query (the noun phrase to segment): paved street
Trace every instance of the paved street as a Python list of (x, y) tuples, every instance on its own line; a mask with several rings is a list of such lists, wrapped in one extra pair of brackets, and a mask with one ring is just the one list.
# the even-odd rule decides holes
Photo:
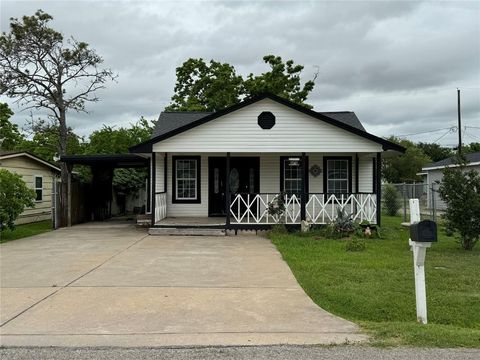
[(303, 291), (276, 249), (267, 239), (253, 235), (222, 237), (148, 236), (145, 231), (126, 224), (111, 223), (85, 224), (3, 244), (0, 249), (1, 290), (0, 297), (1, 344), (9, 346), (111, 346), (134, 347), (202, 345), (330, 344), (361, 341), (366, 339), (355, 324), (332, 315), (316, 306)]
[(432, 359), (439, 360), (476, 360), (480, 358), (480, 350), (462, 349), (425, 349), (407, 348), (381, 349), (359, 346), (339, 346), (329, 347), (307, 346), (265, 346), (261, 347), (227, 347), (205, 348), (175, 348), (153, 349), (92, 349), (84, 348), (80, 349), (50, 348), (28, 348), (0, 349), (0, 359), (5, 360), (28, 360), (32, 359), (41, 360), (81, 360), (85, 359), (112, 360), (120, 359), (125, 360), (160, 359), (184, 360), (191, 359), (220, 359), (253, 360), (257, 359), (298, 360), (317, 359), (356, 360), (360, 359), (377, 360), (428, 360)]

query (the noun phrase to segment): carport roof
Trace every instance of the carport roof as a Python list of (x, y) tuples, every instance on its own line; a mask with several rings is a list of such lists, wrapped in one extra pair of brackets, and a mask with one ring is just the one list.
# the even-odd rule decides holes
[(73, 165), (103, 166), (107, 167), (116, 168), (126, 168), (145, 167), (149, 165), (149, 159), (136, 154), (130, 154), (105, 154), (83, 155), (72, 155), (62, 156), (60, 160), (68, 164)]

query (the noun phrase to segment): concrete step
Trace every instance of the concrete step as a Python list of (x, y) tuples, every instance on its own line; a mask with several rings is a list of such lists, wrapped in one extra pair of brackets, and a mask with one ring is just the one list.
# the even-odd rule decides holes
[(164, 236), (169, 235), (195, 236), (225, 236), (225, 229), (215, 229), (202, 227), (194, 228), (176, 228), (164, 227), (160, 228), (156, 227), (154, 228), (149, 228), (149, 234), (152, 235)]

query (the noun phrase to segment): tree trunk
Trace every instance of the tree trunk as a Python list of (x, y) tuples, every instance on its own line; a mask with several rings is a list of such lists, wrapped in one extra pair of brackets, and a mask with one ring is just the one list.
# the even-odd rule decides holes
[[(68, 220), (69, 208), (70, 204), (68, 202), (68, 168), (66, 163), (61, 162), (61, 198), (62, 210), (61, 214), (62, 220), (62, 226), (68, 226)], [(67, 155), (68, 133), (66, 122), (66, 110), (63, 108), (59, 108), (59, 115), (60, 113), (59, 122), (59, 155), (62, 156)]]

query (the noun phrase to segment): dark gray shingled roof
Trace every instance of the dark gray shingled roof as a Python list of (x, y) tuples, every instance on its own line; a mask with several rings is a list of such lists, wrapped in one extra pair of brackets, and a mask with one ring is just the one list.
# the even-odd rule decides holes
[(321, 114), (329, 117), (333, 119), (363, 131), (366, 131), (354, 112), (348, 111), (340, 111), (338, 112), (318, 112)]
[[(158, 136), (163, 135), (183, 126), (189, 124), (206, 116), (212, 114), (212, 112), (188, 111), (179, 111), (175, 112), (163, 112), (161, 113), (157, 122), (151, 138), (154, 138)], [(341, 112), (318, 112), (321, 114), (340, 122), (351, 126), (362, 131), (366, 131), (354, 112), (343, 111)]]
[(186, 111), (180, 111), (176, 112), (162, 112), (159, 117), (152, 135), (151, 138), (155, 138), (156, 137), (167, 133), (178, 128), (191, 123), (208, 115), (212, 114), (212, 112)]
[[(421, 169), (426, 169), (434, 167), (443, 167), (455, 163), (456, 158), (455, 157), (451, 157), (432, 163), (426, 165)], [(480, 152), (476, 152), (474, 153), (466, 154), (465, 156), (468, 163), (471, 163), (480, 162)]]

